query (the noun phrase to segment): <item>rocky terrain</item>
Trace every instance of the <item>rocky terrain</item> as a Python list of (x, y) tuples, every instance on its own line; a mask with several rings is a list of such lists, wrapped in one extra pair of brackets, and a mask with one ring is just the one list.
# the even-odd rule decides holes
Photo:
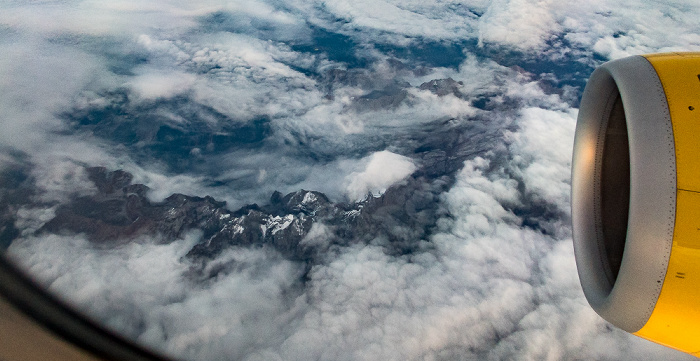
[[(207, 196), (173, 194), (158, 203), (149, 200), (149, 187), (133, 182), (133, 175), (122, 170), (86, 166), (85, 171), (95, 190), (90, 194), (73, 194), (68, 201), (43, 203), (37, 200), (30, 163), (15, 155), (15, 166), (5, 169), (0, 180), (0, 247), (7, 248), (16, 237), (38, 234), (83, 234), (98, 247), (113, 247), (145, 236), (161, 242), (171, 242), (193, 231), (201, 232), (201, 239), (185, 256), (204, 270), (207, 263), (232, 247), (263, 247), (273, 249), (286, 259), (303, 262), (309, 267), (321, 263), (335, 248), (360, 243), (380, 244), (388, 254), (403, 255), (431, 245), (426, 240), (440, 215), (438, 196), (452, 186), (454, 176), (465, 160), (493, 149), (501, 130), (488, 125), (489, 120), (476, 116), (472, 119), (439, 119), (402, 132), (394, 132), (385, 140), (378, 139), (379, 143), (395, 144), (394, 149), (415, 160), (419, 166), (414, 173), (377, 196), (369, 194), (362, 200), (354, 202), (333, 202), (324, 193), (303, 189), (286, 194), (275, 191), (265, 204), (250, 204), (237, 209), (229, 209), (226, 203)], [(162, 160), (174, 170), (195, 170), (202, 166), (201, 157), (225, 153), (235, 148), (258, 148), (270, 131), (266, 118), (240, 125), (208, 107), (188, 108), (177, 98), (158, 104), (192, 121), (186, 125), (176, 125), (145, 105), (132, 105), (126, 95), (116, 92), (110, 107), (78, 110), (64, 116), (77, 132), (88, 132), (133, 149), (138, 158)], [(325, 74), (330, 83), (349, 83), (367, 89), (367, 93), (354, 101), (352, 107), (358, 112), (394, 107), (411, 99), (410, 84), (397, 82), (376, 85), (361, 72), (334, 70)], [(447, 78), (427, 81), (416, 88), (442, 96), (466, 97), (460, 90), (464, 83)], [(32, 229), (16, 228), (17, 213), (22, 207), (51, 209), (51, 217)], [(202, 117), (219, 119), (208, 124)]]
[[(142, 184), (133, 184), (133, 175), (122, 170), (109, 170), (103, 167), (90, 167), (85, 169), (96, 190), (93, 194), (77, 196), (67, 202), (56, 206), (53, 217), (39, 228), (35, 233), (83, 234), (98, 247), (114, 247), (145, 235), (160, 242), (169, 242), (183, 237), (190, 231), (197, 230), (201, 232), (201, 240), (185, 255), (203, 270), (208, 262), (213, 260), (230, 247), (267, 247), (275, 250), (286, 259), (305, 262), (310, 267), (323, 261), (324, 255), (334, 247), (346, 246), (358, 242), (383, 244), (389, 253), (404, 254), (424, 245), (423, 239), (437, 216), (437, 195), (449, 185), (444, 179), (428, 183), (418, 174), (390, 188), (378, 198), (370, 194), (363, 200), (352, 203), (332, 202), (322, 193), (303, 189), (284, 195), (278, 192), (272, 194), (268, 203), (263, 205), (251, 204), (234, 211), (227, 209), (226, 204), (208, 196), (200, 197), (174, 193), (161, 202), (151, 202), (147, 196), (149, 188)], [(2, 216), (4, 247), (20, 234), (13, 225), (14, 217), (8, 206)], [(14, 208), (22, 204), (17, 199), (17, 192), (28, 192), (28, 187), (16, 182), (16, 192), (6, 190), (4, 200), (11, 201)], [(431, 184), (437, 189), (426, 189), (426, 184)], [(199, 275), (209, 277), (214, 274)]]

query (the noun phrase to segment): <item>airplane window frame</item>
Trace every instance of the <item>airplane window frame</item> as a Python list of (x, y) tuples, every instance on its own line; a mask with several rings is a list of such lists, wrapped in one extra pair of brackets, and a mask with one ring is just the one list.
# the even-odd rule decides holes
[[(94, 357), (85, 359), (104, 360), (166, 361), (170, 359), (135, 343), (101, 326), (75, 309), (51, 294), (37, 283), (3, 254), (0, 254), (0, 303), (6, 303), (20, 313), (25, 319), (19, 320), (8, 317), (0, 317), (0, 322), (20, 323), (17, 321), (34, 323), (37, 327), (33, 327), (30, 336), (37, 336), (34, 332), (41, 332), (46, 335), (37, 335), (46, 339), (46, 336), (57, 341), (66, 341), (68, 347), (72, 346), (79, 351), (85, 351)], [(36, 343), (36, 347), (44, 346), (33, 337), (28, 343)], [(0, 342), (2, 348), (11, 346)]]

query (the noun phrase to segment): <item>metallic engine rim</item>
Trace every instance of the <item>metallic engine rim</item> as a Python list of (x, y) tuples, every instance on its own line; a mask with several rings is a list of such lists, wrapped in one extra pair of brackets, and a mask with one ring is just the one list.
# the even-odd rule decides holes
[[(657, 302), (666, 273), (672, 245), (676, 206), (676, 166), (672, 124), (666, 97), (657, 73), (647, 59), (640, 55), (606, 63), (594, 71), (585, 89), (578, 116), (572, 166), (572, 217), (575, 254), (581, 284), (588, 302), (598, 314), (618, 327), (629, 332), (636, 332), (646, 324)], [(628, 131), (630, 158), (630, 197), (627, 236), (621, 267), (614, 285), (609, 281), (610, 268), (607, 262), (601, 234), (599, 177), (606, 129), (612, 103), (619, 93), (622, 99)]]

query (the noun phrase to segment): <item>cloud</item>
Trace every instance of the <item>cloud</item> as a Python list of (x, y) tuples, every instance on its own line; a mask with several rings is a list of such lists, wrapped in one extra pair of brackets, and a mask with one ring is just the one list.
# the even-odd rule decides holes
[[(640, 359), (684, 359), (682, 354), (631, 337), (607, 325), (588, 306), (582, 294), (575, 269), (571, 240), (565, 231), (547, 234), (523, 224), (523, 218), (513, 212), (532, 193), (556, 207), (568, 209), (568, 200), (540, 183), (544, 180), (523, 175), (536, 164), (547, 164), (554, 169), (567, 169), (566, 149), (572, 123), (572, 111), (526, 108), (518, 112), (505, 154), (496, 150), (465, 162), (452, 187), (439, 198), (445, 215), (436, 223), (437, 229), (429, 238), (435, 248), (404, 255), (388, 255), (382, 246), (359, 244), (331, 252), (327, 262), (313, 266), (303, 287), (298, 286), (302, 266), (282, 260), (277, 255), (258, 249), (231, 249), (207, 266), (226, 270), (214, 279), (203, 282), (187, 278), (190, 266), (182, 256), (200, 237), (197, 233), (171, 243), (144, 239), (116, 249), (99, 249), (79, 237), (54, 236), (28, 237), (10, 246), (10, 255), (37, 275), (53, 291), (67, 296), (98, 319), (142, 342), (181, 357), (196, 359), (372, 360), (439, 359)], [(384, 151), (368, 157), (364, 175), (408, 160), (396, 154)], [(319, 224), (305, 243), (323, 243), (329, 229)], [(560, 183), (557, 176), (550, 180), (552, 187)], [(523, 182), (525, 193), (521, 192), (519, 182)]]
[[(243, 120), (262, 115), (277, 116), (297, 113), (320, 103), (321, 94), (315, 94), (314, 82), (291, 66), (307, 67), (314, 63), (313, 57), (293, 52), (287, 45), (254, 38), (248, 35), (229, 33), (215, 33), (196, 36), (190, 40), (164, 38), (154, 35), (140, 35), (137, 41), (161, 67), (177, 69), (169, 76), (170, 82), (174, 81), (192, 88), (193, 100), (205, 105), (211, 106), (218, 111), (235, 119)], [(142, 74), (141, 76), (162, 77), (161, 70), (145, 68), (142, 72), (150, 70), (156, 74)], [(189, 75), (177, 75), (182, 72)], [(195, 73), (198, 81), (194, 82)]]
[(374, 195), (381, 194), (390, 186), (410, 175), (417, 168), (411, 159), (388, 151), (382, 151), (371, 154), (366, 160), (367, 166), (360, 172), (351, 173), (347, 178), (348, 185), (346, 189), (347, 195), (350, 199), (355, 200), (361, 199), (370, 193)]
[(243, 357), (250, 347), (264, 348), (278, 340), (285, 325), (294, 314), (286, 305), (287, 299), (283, 293), (288, 292), (299, 277), (300, 266), (260, 249), (230, 249), (218, 259), (222, 262), (234, 262), (236, 272), (228, 273), (208, 282), (198, 283), (196, 279), (188, 279), (187, 275), (191, 266), (183, 257), (202, 235), (194, 231), (181, 240), (139, 239), (117, 248), (100, 248), (78, 236), (49, 235), (41, 237), (28, 237), (12, 244), (9, 256), (22, 265), (51, 291), (70, 300), (82, 311), (102, 322), (106, 326), (151, 347), (166, 351), (178, 358), (218, 360)]
[[(684, 355), (630, 336), (606, 324), (586, 305), (576, 274), (569, 228), (569, 166), (576, 110), (570, 107), (558, 77), (570, 75), (582, 81), (586, 74), (568, 74), (573, 67), (642, 52), (700, 49), (698, 6), (690, 0), (662, 4), (633, 1), (382, 1), (314, 1), (164, 2), (55, 2), (51, 4), (4, 4), (0, 17), (0, 65), (0, 108), (4, 113), (0, 145), (27, 154), (37, 186), (37, 200), (51, 204), (18, 208), (15, 223), (23, 235), (9, 247), (9, 255), (38, 277), (51, 291), (64, 295), (95, 318), (141, 342), (181, 358), (262, 360), (549, 359), (683, 359)], [(420, 246), (401, 255), (380, 239), (329, 248), (333, 227), (316, 223), (302, 243), (328, 251), (322, 262), (313, 265), (291, 262), (265, 248), (231, 248), (205, 266), (214, 279), (200, 279), (184, 255), (202, 236), (194, 231), (183, 239), (142, 238), (115, 248), (99, 247), (80, 236), (34, 234), (54, 213), (56, 203), (94, 190), (81, 168), (86, 164), (125, 169), (151, 188), (150, 199), (157, 202), (174, 192), (225, 199), (232, 210), (251, 202), (266, 203), (272, 191), (321, 190), (337, 201), (382, 193), (416, 173), (417, 189), (441, 189), (427, 198), (438, 210), (437, 221), (426, 224), (400, 224), (396, 227), (423, 226), (426, 239), (409, 239)], [(229, 149), (204, 160), (205, 146), (189, 153), (196, 167), (175, 173), (156, 158), (144, 156), (161, 123), (205, 133), (227, 121), (238, 125), (261, 119), (269, 124), (269, 134), (253, 146)], [(120, 143), (78, 123), (96, 119), (69, 117), (80, 112), (113, 116), (124, 110), (157, 109), (157, 115), (139, 124), (147, 135), (132, 144)], [(426, 81), (447, 78), (462, 82), (463, 97), (441, 96), (416, 88)], [(424, 60), (454, 47), (452, 66), (432, 66)], [(343, 44), (350, 60), (328, 55)], [(512, 65), (538, 58), (530, 72)], [(403, 96), (373, 103), (360, 101), (398, 94)], [(127, 94), (123, 104), (114, 100), (120, 92)]]
[(612, 59), (629, 55), (658, 51), (700, 50), (700, 38), (696, 35), (700, 29), (695, 21), (699, 11), (692, 0), (678, 1), (660, 4), (634, 0), (618, 1), (602, 0), (582, 2), (572, 1), (511, 0), (446, 2), (434, 3), (382, 0), (369, 3), (329, 1), (307, 2), (291, 2), (298, 12), (305, 13), (315, 25), (349, 34), (367, 43), (380, 42), (405, 46), (419, 39), (459, 42), (465, 39), (477, 39), (482, 46), (503, 46), (520, 51), (534, 57), (551, 57), (555, 59), (572, 52), (590, 61), (593, 54)]
[(16, 211), (16, 215), (15, 226), (22, 231), (22, 236), (30, 236), (38, 230), (47, 222), (55, 217), (55, 211), (56, 207), (45, 208), (45, 207), (30, 208), (26, 207), (22, 207)]
[(479, 42), (481, 46), (486, 42), (511, 45), (519, 48), (536, 50), (541, 48), (553, 36), (562, 30), (556, 19), (551, 5), (557, 2), (545, 1), (538, 2), (536, 6), (532, 2), (525, 0), (504, 0), (492, 2), (479, 21)]
[(38, 40), (22, 38), (19, 44), (0, 42), (0, 50), (5, 54), (0, 61), (0, 88), (4, 94), (0, 102), (4, 115), (2, 122), (3, 131), (0, 137), (2, 144), (25, 150), (40, 148), (47, 143), (42, 139), (46, 133), (64, 130), (65, 126), (54, 117), (55, 113), (69, 107), (76, 93), (88, 87), (90, 83), (112, 83), (109, 75), (105, 72), (104, 65), (95, 56), (73, 49), (68, 49)]
[(476, 17), (467, 8), (455, 11), (451, 4), (438, 4), (421, 2), (371, 1), (363, 1), (350, 3), (339, 1), (326, 1), (323, 8), (340, 19), (349, 20), (353, 26), (363, 29), (370, 29), (410, 36), (417, 36), (435, 39), (453, 39), (467, 35), (471, 28), (470, 20)]
[(244, 14), (248, 17), (268, 20), (272, 24), (289, 24), (298, 20), (264, 2), (255, 0), (224, 4), (218, 1), (203, 1), (196, 4), (186, 1), (155, 1), (147, 3), (128, 0), (122, 0), (117, 2), (103, 3), (95, 2), (55, 1), (49, 7), (44, 4), (6, 4), (0, 17), (0, 23), (31, 32), (42, 33), (70, 33), (103, 36), (148, 33), (154, 31), (158, 32), (179, 33), (184, 29), (197, 25), (200, 17), (219, 11), (231, 11)]
[(51, 163), (44, 166), (34, 168), (32, 176), (36, 179), (35, 184), (39, 201), (48, 203), (59, 202), (66, 202), (73, 197), (78, 196), (87, 196), (95, 193), (97, 189), (92, 181), (90, 181), (84, 167), (71, 161), (54, 159)]
[[(650, 360), (679, 355), (661, 347), (651, 348), (627, 337), (622, 331), (610, 329), (590, 308), (583, 299), (572, 258), (573, 250), (570, 239), (557, 240), (520, 225), (519, 218), (500, 205), (504, 200), (509, 202), (517, 191), (515, 184), (500, 177), (491, 178), (489, 162), (483, 159), (466, 162), (455, 186), (442, 198), (452, 217), (441, 220), (441, 231), (432, 237), (438, 248), (436, 252), (400, 257), (388, 256), (380, 247), (368, 246), (352, 247), (327, 265), (313, 268), (310, 277), (311, 283), (305, 296), (309, 308), (295, 332), (280, 346), (279, 358), (291, 360), (312, 359), (324, 360), (423, 359), (573, 359), (580, 358), (613, 359), (625, 358)], [(255, 354), (248, 359), (256, 359), (264, 354)]]
[[(292, 335), (270, 356), (271, 350), (249, 357), (277, 357), (290, 360), (312, 358), (321, 360), (418, 359), (591, 359), (655, 359), (669, 357), (682, 359), (691, 357), (628, 336), (621, 331), (611, 328), (590, 309), (582, 295), (575, 267), (570, 232), (563, 229), (548, 235), (523, 224), (522, 218), (511, 211), (514, 207), (531, 206), (522, 203), (530, 193), (568, 213), (568, 186), (566, 180), (575, 112), (562, 103), (554, 104), (555, 99), (541, 99), (541, 105), (557, 109), (527, 108), (520, 111), (515, 121), (516, 127), (506, 138), (510, 140), (505, 160), (497, 151), (466, 162), (453, 187), (441, 197), (448, 216), (438, 221), (439, 231), (431, 237), (437, 251), (396, 257), (387, 255), (380, 246), (352, 246), (330, 263), (313, 268), (305, 300), (310, 308)], [(532, 170), (545, 164), (552, 169), (551, 180), (533, 176)], [(524, 183), (525, 193), (520, 191), (519, 182)], [(309, 345), (309, 339), (321, 340)]]
[(513, 140), (512, 149), (515, 158), (514, 162), (520, 163), (521, 175), (527, 188), (525, 192), (531, 192), (550, 204), (557, 205), (569, 204), (571, 155), (573, 150), (573, 141), (577, 112), (574, 110), (560, 111), (537, 108), (526, 108), (521, 110), (520, 127), (519, 132), (507, 134), (506, 138)]
[(330, 242), (330, 241), (334, 236), (332, 230), (327, 226), (322, 223), (314, 223), (311, 228), (309, 232), (299, 243), (302, 246), (318, 247), (323, 250)]
[[(525, 52), (547, 52), (549, 46), (556, 47), (562, 46), (564, 51), (591, 50), (598, 55), (610, 59), (651, 52), (668, 51), (688, 51), (700, 48), (700, 39), (695, 35), (699, 27), (691, 19), (698, 15), (698, 9), (691, 2), (681, 1), (672, 3), (654, 4), (632, 0), (620, 2), (601, 1), (585, 2), (567, 1), (563, 2), (549, 1), (507, 0), (492, 3), (480, 21), (480, 41), (516, 47)], [(560, 44), (559, 36), (567, 41), (570, 45)], [(652, 18), (657, 20), (653, 22), (647, 21)]]
[(154, 100), (160, 98), (168, 98), (188, 92), (192, 87), (196, 79), (193, 74), (178, 72), (162, 72), (158, 70), (153, 70), (149, 71), (145, 71), (143, 75), (137, 76), (128, 82), (131, 87), (139, 97), (145, 100)]

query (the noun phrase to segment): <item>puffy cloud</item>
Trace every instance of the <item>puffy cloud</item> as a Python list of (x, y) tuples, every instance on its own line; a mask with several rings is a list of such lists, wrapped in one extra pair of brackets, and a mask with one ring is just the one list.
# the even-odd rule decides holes
[(437, 3), (429, 3), (418, 1), (399, 2), (395, 1), (362, 1), (350, 3), (339, 1), (325, 1), (322, 8), (337, 17), (350, 22), (351, 26), (363, 29), (370, 29), (393, 33), (411, 37), (417, 36), (435, 39), (455, 39), (468, 36), (472, 25), (471, 20), (476, 17), (470, 10), (469, 4), (461, 4), (457, 2)]
[(140, 98), (147, 100), (154, 100), (160, 98), (170, 98), (177, 95), (188, 92), (192, 87), (196, 77), (192, 74), (177, 72), (172, 72), (166, 73), (155, 70), (136, 77), (128, 83)]
[(490, 42), (509, 45), (524, 49), (540, 50), (545, 43), (562, 30), (560, 25), (555, 17), (555, 12), (552, 8), (556, 1), (540, 1), (536, 3), (525, 0), (504, 0), (492, 2), (479, 21), (479, 43)]
[[(180, 240), (140, 239), (113, 248), (96, 246), (80, 236), (32, 234), (54, 215), (55, 205), (19, 207), (15, 224), (23, 236), (10, 246), (9, 255), (38, 277), (52, 291), (65, 296), (97, 319), (139, 341), (183, 358), (268, 360), (485, 359), (684, 359), (684, 355), (633, 337), (608, 326), (587, 305), (578, 284), (568, 223), (570, 158), (576, 110), (570, 107), (556, 77), (571, 74), (547, 68), (547, 61), (565, 68), (643, 52), (696, 49), (700, 44), (697, 4), (689, 0), (661, 4), (632, 1), (380, 1), (365, 2), (328, 1), (279, 3), (275, 1), (201, 2), (55, 2), (51, 4), (4, 4), (0, 13), (0, 108), (4, 113), (0, 146), (27, 153), (40, 202), (57, 202), (93, 191), (82, 169), (83, 164), (125, 169), (150, 188), (153, 202), (177, 192), (226, 200), (232, 209), (252, 202), (265, 203), (272, 191), (321, 190), (335, 200), (363, 198), (368, 192), (380, 193), (416, 172), (416, 182), (432, 181), (445, 185), (439, 200), (439, 220), (425, 226), (427, 235), (413, 253), (395, 254), (380, 240), (326, 249), (333, 228), (316, 223), (302, 243), (329, 251), (322, 263), (310, 266), (291, 262), (265, 249), (231, 248), (207, 265), (213, 279), (200, 280), (184, 255), (201, 237), (195, 232)], [(214, 165), (172, 172), (159, 160), (142, 155), (153, 140), (149, 120), (204, 132), (223, 121), (242, 124), (261, 117), (269, 121), (269, 133), (255, 146), (228, 149), (207, 160)], [(146, 136), (133, 144), (121, 144), (80, 127), (72, 112), (103, 112), (159, 108), (158, 116), (141, 123)], [(463, 97), (441, 96), (417, 89), (423, 82), (450, 77), (459, 82)], [(462, 47), (453, 54), (455, 66), (435, 67), (424, 60), (453, 46)], [(546, 60), (529, 72), (497, 63), (520, 61), (519, 53)], [(452, 160), (462, 167), (434, 181), (421, 178)], [(189, 154), (198, 167), (207, 148), (196, 145)], [(344, 45), (347, 59), (331, 56)], [(360, 102), (388, 95), (387, 102)], [(127, 93), (123, 104), (113, 100), (121, 92)], [(217, 118), (192, 110), (205, 107)], [(545, 77), (556, 88), (545, 91)]]
[(573, 110), (562, 111), (548, 110), (540, 108), (526, 108), (521, 111), (520, 132), (507, 134), (507, 138), (512, 138), (513, 144), (511, 148), (516, 162), (520, 165), (521, 174), (527, 187), (526, 191), (535, 193), (545, 201), (554, 205), (565, 205), (569, 203), (571, 154), (573, 150), (573, 141), (577, 112)]
[(366, 167), (360, 172), (356, 172), (349, 175), (347, 179), (349, 183), (346, 189), (347, 194), (350, 199), (355, 200), (361, 199), (370, 193), (376, 195), (384, 192), (390, 186), (403, 179), (416, 170), (416, 166), (411, 159), (388, 151), (382, 151), (371, 154), (366, 160)]
[(186, 277), (191, 266), (183, 257), (199, 239), (200, 234), (193, 232), (181, 240), (139, 239), (116, 248), (97, 247), (79, 236), (58, 236), (28, 237), (12, 244), (9, 255), (22, 265), (51, 291), (67, 298), (87, 314), (99, 320), (108, 327), (152, 347), (166, 351), (179, 358), (217, 360), (244, 357), (250, 347), (265, 349), (271, 343), (279, 342), (280, 333), (294, 313), (287, 308), (284, 292), (289, 292), (291, 285), (299, 278), (301, 267), (262, 250), (230, 249), (218, 259), (222, 262), (235, 263), (237, 272), (226, 274), (208, 282), (202, 282)]
[[(433, 3), (403, 2), (384, 0), (369, 4), (328, 2), (316, 6), (332, 14), (335, 19), (343, 19), (346, 23), (340, 28), (363, 29), (357, 36), (372, 36), (377, 39), (402, 45), (408, 44), (412, 38), (423, 38), (454, 41), (465, 39), (478, 39), (480, 44), (503, 46), (514, 48), (538, 57), (543, 55), (557, 57), (564, 53), (575, 51), (591, 54), (591, 50), (601, 56), (611, 59), (645, 52), (691, 50), (700, 48), (700, 38), (696, 35), (699, 29), (694, 19), (698, 14), (696, 4), (691, 0), (662, 3), (650, 3), (633, 0), (621, 1), (550, 1), (534, 0), (462, 1)], [(315, 15), (312, 19), (325, 26), (334, 27), (323, 15), (317, 14), (316, 7), (309, 5), (296, 5), (307, 13)], [(657, 19), (653, 23), (647, 19)]]
[[(504, 160), (494, 152), (466, 161), (453, 187), (440, 198), (446, 215), (437, 222), (438, 230), (430, 237), (435, 249), (399, 256), (388, 255), (381, 246), (360, 244), (343, 249), (325, 263), (312, 267), (305, 288), (296, 286), (302, 268), (261, 250), (231, 249), (207, 267), (235, 266), (204, 283), (187, 277), (190, 266), (182, 256), (199, 237), (196, 233), (170, 244), (143, 240), (114, 249), (98, 249), (81, 238), (60, 236), (28, 237), (11, 245), (10, 255), (40, 277), (50, 290), (66, 295), (97, 318), (147, 344), (182, 357), (197, 359), (373, 360), (482, 358), (493, 359), (635, 359), (684, 358), (674, 351), (633, 338), (606, 325), (585, 302), (577, 279), (571, 241), (567, 236), (551, 236), (523, 225), (521, 217), (511, 211), (527, 196), (519, 191), (519, 183), (557, 207), (567, 208), (568, 200), (540, 185), (540, 178), (522, 177), (535, 163), (565, 168), (569, 158), (562, 154), (571, 124), (571, 113), (530, 107), (519, 112)], [(328, 228), (319, 224), (304, 242), (318, 244), (328, 237)], [(388, 159), (406, 160), (390, 152), (377, 152), (377, 165)], [(559, 145), (555, 147), (542, 147), (543, 143)]]
[(15, 226), (21, 230), (23, 236), (30, 236), (39, 229), (47, 222), (55, 217), (55, 207), (46, 208), (44, 207), (30, 208), (26, 207), (22, 207), (17, 210), (16, 215)]

